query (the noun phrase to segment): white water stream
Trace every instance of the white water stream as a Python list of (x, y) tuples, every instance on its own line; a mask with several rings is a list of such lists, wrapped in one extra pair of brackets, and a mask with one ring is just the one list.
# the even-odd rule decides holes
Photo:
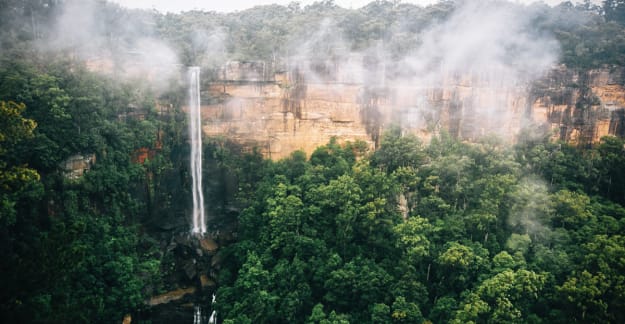
[[(208, 324), (217, 324), (217, 317), (216, 312), (217, 311), (213, 310), (211, 314), (209, 319)], [(212, 296), (212, 307), (214, 308), (214, 305), (216, 300), (216, 296), (214, 293)]]
[(193, 208), (192, 219), (193, 223), (192, 228), (192, 233), (202, 234), (206, 233), (206, 227), (204, 209), (204, 199), (202, 189), (202, 135), (200, 105), (200, 67), (189, 67), (188, 76), (189, 74), (189, 133), (191, 149), (191, 153), (190, 160), (191, 164), (192, 182)]
[[(206, 225), (204, 209), (204, 200), (202, 188), (202, 136), (200, 103), (200, 67), (189, 67), (188, 73), (189, 79), (189, 134), (191, 149), (191, 156), (190, 156), (192, 180), (192, 196), (193, 200), (192, 225), (192, 233), (202, 235), (206, 233)], [(195, 306), (193, 324), (200, 324), (206, 323), (206, 319), (200, 306)], [(213, 311), (208, 320), (208, 324), (217, 324), (215, 311)], [(212, 302), (214, 305), (215, 299), (214, 293)]]
[(195, 307), (194, 305), (194, 315), (193, 324), (203, 324), (204, 320), (203, 322), (201, 307), (196, 305)]

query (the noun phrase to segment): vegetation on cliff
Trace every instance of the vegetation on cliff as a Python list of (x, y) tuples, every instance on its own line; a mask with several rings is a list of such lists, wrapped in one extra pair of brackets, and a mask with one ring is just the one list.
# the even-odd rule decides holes
[[(156, 247), (140, 247), (141, 233), (138, 226), (155, 207), (165, 208), (160, 212), (171, 213), (172, 203), (162, 199), (179, 188), (166, 188), (159, 182), (172, 166), (169, 153), (177, 141), (184, 142), (179, 133), (172, 134), (178, 124), (172, 117), (158, 115), (151, 92), (135, 85), (130, 86), (96, 75), (70, 63), (13, 59), (0, 67), (1, 128), (0, 139), (0, 226), (2, 265), (0, 269), (0, 280), (3, 287), (0, 305), (0, 314), (4, 322), (106, 322), (121, 319), (122, 313), (139, 310), (150, 291), (144, 289), (160, 278), (158, 257), (151, 254)], [(95, 158), (80, 178), (64, 177), (69, 171), (63, 162), (76, 153), (93, 154)], [(139, 148), (159, 149), (160, 157), (140, 164), (132, 160)], [(136, 110), (141, 112), (142, 120), (127, 116)]]
[[(442, 133), (426, 144), (393, 128), (383, 136), (379, 149), (371, 153), (363, 143), (327, 143), (308, 157), (300, 151), (281, 161), (265, 160), (258, 154), (244, 154), (216, 140), (205, 146), (205, 155), (225, 179), (205, 182), (219, 219), (236, 223), (237, 242), (221, 250), (216, 309), (225, 323), (298, 323), (545, 322), (625, 322), (625, 238), (625, 140), (608, 137), (594, 147), (583, 150), (542, 138), (529, 131), (515, 147), (508, 147), (491, 137), (467, 144)], [(155, 12), (131, 11), (100, 1), (0, 0), (0, 258), (0, 321), (32, 323), (113, 322), (145, 308), (145, 299), (167, 289), (163, 278), (172, 266), (149, 231), (157, 227), (170, 229), (185, 222), (189, 199), (184, 118), (180, 108), (186, 94), (177, 83), (153, 86), (144, 75), (129, 77), (120, 69), (104, 75), (93, 72), (93, 53), (83, 42), (129, 56), (137, 38), (158, 37), (176, 48), (182, 62), (212, 68), (227, 59), (268, 60), (292, 54), (291, 39), (305, 39), (329, 16), (351, 50), (365, 49), (380, 41), (399, 57), (419, 43), (419, 33), (456, 10), (450, 0), (424, 8), (393, 1), (376, 1), (361, 9), (347, 11), (326, 0), (307, 6), (262, 6), (231, 14), (192, 12), (163, 15)], [(553, 8), (537, 4), (524, 9), (540, 12), (534, 23), (560, 41), (561, 61), (574, 69), (625, 64), (623, 1), (605, 1), (604, 6), (562, 4)], [(92, 3), (98, 10), (95, 38), (58, 39), (50, 44), (48, 35), (59, 32), (55, 19), (65, 3)], [(79, 161), (79, 170), (67, 169), (68, 161)], [(223, 44), (215, 52), (205, 44)], [(78, 177), (66, 175), (78, 170)]]

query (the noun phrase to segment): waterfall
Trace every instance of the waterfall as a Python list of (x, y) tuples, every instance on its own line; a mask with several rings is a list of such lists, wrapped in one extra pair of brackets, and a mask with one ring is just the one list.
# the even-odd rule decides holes
[[(216, 312), (214, 309), (212, 312), (209, 318), (208, 317), (208, 322), (202, 311), (202, 307), (198, 305), (194, 305), (194, 311), (193, 324), (217, 324), (217, 317)], [(214, 307), (215, 302), (216, 298), (215, 294), (213, 294), (212, 297), (211, 307)]]
[(192, 233), (202, 234), (206, 233), (206, 228), (204, 212), (204, 199), (202, 189), (202, 135), (200, 105), (200, 68), (195, 66), (189, 68), (189, 133), (191, 149), (191, 153), (190, 160), (191, 164), (192, 184), (193, 207), (192, 220), (193, 222)]
[(216, 312), (214, 309), (214, 307), (216, 299), (216, 296), (213, 292), (212, 298), (212, 302), (211, 304), (213, 308), (213, 310), (211, 314), (209, 319), (208, 324), (217, 324), (217, 317)]
[(202, 314), (201, 307), (196, 305), (195, 307), (194, 305), (194, 315), (193, 324), (203, 324)]

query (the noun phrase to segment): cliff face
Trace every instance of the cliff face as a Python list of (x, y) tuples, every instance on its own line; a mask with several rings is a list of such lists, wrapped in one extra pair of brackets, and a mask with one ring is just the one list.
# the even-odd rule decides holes
[(554, 130), (554, 139), (559, 139), (573, 144), (586, 145), (598, 142), (602, 136), (612, 135), (621, 137), (625, 136), (624, 124), (625, 120), (625, 69), (619, 68), (584, 71), (573, 71), (562, 68), (552, 70), (549, 76), (535, 83), (530, 95), (532, 99), (532, 112), (541, 117), (539, 121), (546, 123)]
[[(297, 71), (267, 75), (260, 64), (253, 65), (234, 63), (226, 67), (227, 73), (219, 74), (227, 77), (212, 83), (202, 98), (207, 98), (208, 103), (202, 106), (203, 128), (205, 134), (212, 136), (224, 136), (243, 144), (259, 147), (264, 155), (276, 159), (288, 156), (292, 152), (299, 149), (309, 154), (317, 147), (325, 144), (334, 136), (340, 141), (350, 141), (361, 140), (373, 145), (372, 136), (367, 132), (366, 119), (362, 114), (363, 106), (360, 101), (362, 85), (352, 84), (307, 82)], [(240, 71), (254, 68), (258, 71)]]
[(625, 136), (625, 94), (624, 81), (625, 69), (604, 69), (579, 72), (560, 67), (532, 84), (506, 82), (503, 75), (447, 75), (434, 85), (397, 81), (374, 83), (334, 77), (311, 77), (295, 68), (281, 73), (263, 63), (243, 63), (233, 62), (223, 68), (217, 80), (204, 89), (202, 112), (204, 134), (211, 136), (225, 136), (244, 145), (260, 147), (263, 154), (274, 159), (282, 158), (299, 149), (309, 154), (318, 146), (326, 144), (332, 136), (341, 141), (362, 140), (374, 148), (383, 129), (391, 124), (397, 124), (427, 141), (432, 135), (444, 130), (461, 139), (470, 140), (489, 134), (495, 134), (507, 141), (514, 142), (519, 131), (528, 124), (537, 124), (554, 130), (554, 138), (582, 145), (596, 142), (604, 135)]

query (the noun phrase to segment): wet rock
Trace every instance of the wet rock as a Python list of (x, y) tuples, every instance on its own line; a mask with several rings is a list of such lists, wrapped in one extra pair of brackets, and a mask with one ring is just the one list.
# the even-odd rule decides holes
[(159, 295), (151, 297), (146, 303), (150, 306), (154, 306), (169, 303), (173, 301), (179, 300), (188, 295), (193, 294), (197, 291), (195, 287), (189, 287), (187, 288), (182, 288), (172, 291)]
[(215, 254), (219, 247), (219, 245), (211, 238), (204, 238), (200, 240), (200, 245), (201, 249), (211, 255)]
[(202, 274), (200, 277), (200, 281), (201, 287), (202, 289), (211, 288), (215, 286), (217, 284), (205, 274)]
[(196, 266), (196, 261), (192, 259), (193, 260), (185, 260), (183, 267), (185, 273), (188, 278), (188, 279), (192, 279), (196, 277), (197, 273)]
[(213, 256), (211, 260), (211, 268), (219, 269), (221, 265), (222, 261), (222, 257), (221, 254), (217, 254)]
[(178, 234), (178, 235), (174, 237), (174, 242), (179, 245), (190, 246), (190, 237), (187, 235), (182, 234)]

